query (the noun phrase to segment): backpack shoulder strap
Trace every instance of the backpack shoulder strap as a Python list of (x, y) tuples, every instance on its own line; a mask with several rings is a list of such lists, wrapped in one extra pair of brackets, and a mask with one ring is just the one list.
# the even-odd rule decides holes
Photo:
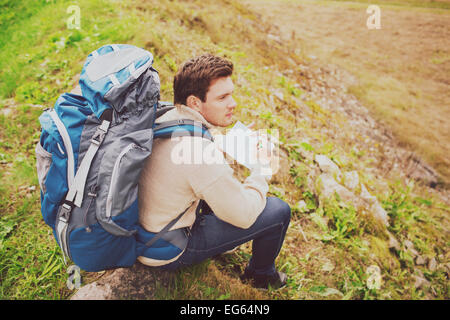
[(179, 119), (159, 123), (155, 123), (154, 130), (154, 138), (167, 138), (181, 136), (198, 136), (214, 141), (213, 137), (210, 133), (207, 127), (201, 122), (189, 119)]

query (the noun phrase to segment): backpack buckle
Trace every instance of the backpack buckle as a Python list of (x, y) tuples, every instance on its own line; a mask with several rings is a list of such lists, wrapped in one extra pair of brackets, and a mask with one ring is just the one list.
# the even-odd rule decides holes
[(59, 219), (61, 221), (65, 223), (66, 223), (69, 221), (72, 209), (72, 206), (65, 202), (62, 206), (61, 209), (61, 213)]
[(110, 122), (105, 120), (104, 120), (100, 126), (98, 127), (91, 140), (92, 143), (98, 146), (102, 143), (107, 132), (109, 127)]

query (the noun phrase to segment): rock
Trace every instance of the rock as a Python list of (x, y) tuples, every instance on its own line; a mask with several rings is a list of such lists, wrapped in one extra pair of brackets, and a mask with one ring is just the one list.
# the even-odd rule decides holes
[(397, 250), (400, 250), (401, 248), (399, 243), (397, 239), (390, 233), (389, 234), (389, 245), (388, 243), (389, 248), (393, 248)]
[(371, 195), (367, 190), (364, 184), (361, 184), (361, 190), (360, 197), (364, 200), (370, 204), (373, 204), (377, 202), (377, 201), (376, 197)]
[(418, 256), (419, 254), (414, 248), (410, 248), (409, 250), (408, 248), (408, 252), (414, 257)]
[(366, 273), (367, 276), (366, 285), (369, 289), (374, 289), (379, 290), (381, 286), (382, 277), (380, 268), (376, 265), (372, 265), (367, 268)]
[[(360, 200), (357, 195), (356, 195), (345, 187), (336, 182), (336, 180), (328, 173), (324, 173), (319, 176), (318, 181), (319, 182), (316, 186), (316, 190), (321, 196), (329, 199), (333, 197), (337, 193), (343, 202), (351, 202), (355, 207), (359, 207), (364, 204)], [(362, 186), (361, 198), (369, 204), (369, 210), (376, 219), (381, 222), (386, 226), (388, 225), (388, 217), (387, 213), (381, 206), (375, 197), (370, 195), (363, 185)]]
[(409, 240), (405, 240), (404, 243), (403, 243), (406, 248), (408, 252), (410, 252), (413, 257), (415, 257), (419, 255), (419, 254), (415, 249), (413, 243)]
[(322, 172), (330, 174), (334, 176), (339, 180), (341, 179), (341, 172), (338, 166), (331, 160), (327, 157), (323, 155), (316, 155), (315, 158), (316, 163), (318, 164)]
[(436, 271), (437, 267), (437, 263), (435, 258), (433, 256), (429, 261), (428, 265), (428, 269), (433, 272)]
[(407, 249), (409, 249), (414, 248), (414, 247), (413, 243), (409, 240), (405, 240), (403, 244), (404, 244)]
[(357, 172), (355, 171), (350, 171), (352, 172), (348, 172), (344, 173), (344, 185), (350, 190), (354, 191), (359, 184), (359, 177)]
[(302, 212), (303, 212), (307, 211), (307, 205), (305, 201), (304, 200), (300, 200), (296, 205), (297, 208)]
[(367, 190), (363, 183), (362, 185), (361, 183), (361, 190), (360, 197), (370, 205), (369, 211), (373, 214), (376, 219), (380, 221), (385, 225), (389, 225), (387, 212), (381, 206), (378, 201), (376, 197), (371, 195)]
[(375, 202), (370, 208), (370, 210), (376, 219), (380, 221), (386, 226), (388, 226), (389, 225), (387, 212), (381, 206), (378, 202)]
[(418, 256), (419, 256), (419, 252), (415, 249), (414, 245), (410, 240), (406, 240), (405, 239), (404, 244), (407, 250), (413, 257), (414, 258)]
[(321, 174), (318, 179), (320, 183), (320, 194), (324, 197), (328, 199), (334, 197), (335, 193), (337, 193), (341, 199), (345, 202), (350, 202), (348, 201), (355, 202), (356, 196), (350, 191), (336, 182), (333, 177), (328, 174)]
[(111, 285), (107, 283), (103, 285), (94, 282), (87, 285), (78, 290), (74, 296), (72, 296), (71, 300), (108, 300), (113, 298), (113, 294), (111, 289)]
[(80, 288), (71, 298), (71, 300), (105, 300), (128, 299), (153, 299), (155, 290), (157, 284), (165, 281), (168, 273), (149, 267), (143, 265), (138, 262), (130, 268), (118, 268), (104, 275), (99, 279)]
[(423, 277), (415, 275), (413, 276), (415, 280), (414, 286), (416, 289), (424, 287), (429, 286), (430, 282)]
[(419, 255), (418, 255), (416, 259), (416, 264), (419, 265), (423, 265), (426, 263), (426, 259), (423, 256)]

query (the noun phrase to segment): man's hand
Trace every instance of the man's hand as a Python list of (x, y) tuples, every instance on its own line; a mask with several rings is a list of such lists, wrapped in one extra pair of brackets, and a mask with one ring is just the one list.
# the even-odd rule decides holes
[[(259, 135), (256, 131), (251, 135), (253, 136), (257, 136), (258, 140), (257, 141), (256, 152), (256, 156), (255, 158), (262, 164), (269, 164), (271, 160), (272, 156), (272, 152), (270, 143), (268, 139), (267, 135)], [(255, 122), (253, 122), (246, 127), (250, 129), (253, 128), (255, 124)]]
[(262, 166), (270, 165), (272, 159), (273, 153), (273, 151), (270, 143), (266, 135), (259, 135), (258, 138), (256, 149), (257, 153), (257, 160)]
[(277, 171), (276, 165), (277, 161), (274, 161), (275, 151), (271, 142), (267, 135), (257, 135), (257, 139), (256, 146), (255, 150), (256, 154), (254, 158), (257, 162), (252, 170), (259, 170), (262, 175), (271, 177), (273, 173)]

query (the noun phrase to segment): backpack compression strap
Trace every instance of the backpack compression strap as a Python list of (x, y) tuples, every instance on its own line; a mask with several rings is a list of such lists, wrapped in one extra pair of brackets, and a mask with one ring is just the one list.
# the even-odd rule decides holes
[(146, 243), (144, 244), (148, 247), (150, 247), (166, 233), (168, 232), (171, 227), (177, 223), (184, 214), (191, 207), (193, 203), (187, 208), (173, 220), (170, 222), (158, 233), (150, 240)]
[(98, 150), (104, 139), (107, 132), (112, 121), (112, 108), (104, 111), (100, 119), (102, 122), (100, 126), (98, 126), (96, 131), (91, 139), (91, 143), (78, 169), (73, 182), (69, 187), (69, 190), (66, 196), (66, 202), (72, 203), (77, 206), (81, 207), (84, 191), (86, 181), (89, 170), (92, 162)]
[(104, 120), (100, 126), (97, 129), (94, 135), (91, 140), (91, 143), (84, 157), (76, 174), (73, 184), (69, 187), (69, 191), (66, 197), (66, 201), (73, 202), (76, 206), (80, 207), (82, 202), (85, 184), (86, 180), (92, 161), (98, 150), (109, 128), (110, 122), (105, 120)]

